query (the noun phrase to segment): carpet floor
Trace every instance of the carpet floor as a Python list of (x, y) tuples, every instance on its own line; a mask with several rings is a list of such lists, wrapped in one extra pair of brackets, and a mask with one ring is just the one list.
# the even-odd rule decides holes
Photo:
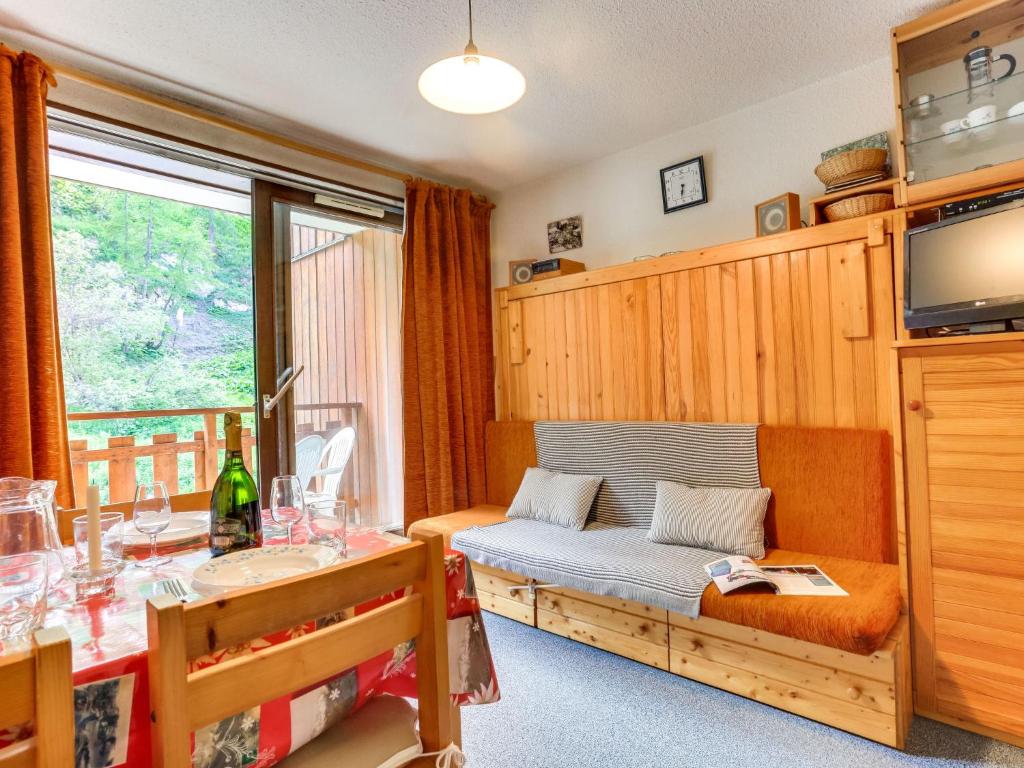
[(803, 768), (927, 767), (1024, 768), (1024, 750), (922, 718), (915, 719), (906, 751), (901, 752), (734, 695), (487, 613), (485, 623), (496, 666), (502, 697), (499, 703), (462, 708), (463, 740), (469, 768), (699, 768)]

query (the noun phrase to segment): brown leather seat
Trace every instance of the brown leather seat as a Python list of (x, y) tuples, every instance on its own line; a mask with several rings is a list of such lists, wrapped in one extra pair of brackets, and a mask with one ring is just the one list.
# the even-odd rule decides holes
[(769, 550), (763, 562), (773, 564), (815, 564), (848, 593), (849, 597), (778, 596), (767, 592), (744, 592), (722, 595), (713, 583), (707, 587), (702, 597), (700, 613), (704, 616), (859, 654), (869, 654), (881, 647), (898, 618), (900, 610), (899, 566), (775, 549)]

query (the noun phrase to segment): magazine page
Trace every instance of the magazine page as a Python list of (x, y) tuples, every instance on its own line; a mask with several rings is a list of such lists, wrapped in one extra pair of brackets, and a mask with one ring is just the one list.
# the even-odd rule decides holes
[(826, 596), (849, 596), (846, 592), (827, 576), (817, 565), (761, 565), (759, 571), (776, 585), (778, 594), (783, 595)]
[(705, 565), (705, 569), (719, 589), (723, 595), (740, 588), (755, 585), (763, 585), (777, 592), (778, 590), (772, 579), (767, 578), (753, 560), (744, 556), (730, 556)]

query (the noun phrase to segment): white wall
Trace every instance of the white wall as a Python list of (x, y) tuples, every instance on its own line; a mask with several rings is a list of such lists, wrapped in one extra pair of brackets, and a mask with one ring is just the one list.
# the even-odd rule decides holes
[[(800, 194), (805, 221), (807, 201), (822, 194), (824, 189), (813, 173), (822, 150), (884, 130), (892, 130), (895, 121), (890, 60), (884, 58), (745, 109), (498, 194), (492, 232), (493, 282), (496, 287), (508, 284), (508, 260), (547, 257), (546, 225), (549, 221), (577, 214), (583, 215), (583, 247), (560, 255), (582, 261), (591, 269), (632, 260), (636, 256), (697, 248), (755, 236), (754, 204), (787, 192)], [(707, 204), (663, 215), (658, 169), (703, 154), (710, 200)]]

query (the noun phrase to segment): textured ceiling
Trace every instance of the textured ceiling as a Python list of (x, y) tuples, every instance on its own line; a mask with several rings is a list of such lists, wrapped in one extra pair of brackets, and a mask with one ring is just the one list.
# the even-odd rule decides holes
[(418, 75), (430, 62), (460, 52), (467, 38), (464, 0), (174, 0), (0, 0), (0, 27), (33, 42), (39, 53), (276, 129), (392, 165), (489, 190), (501, 190), (719, 116), (888, 54), (888, 28), (945, 2), (941, 0), (615, 0), (476, 0), (475, 37), (481, 52), (505, 58), (523, 71), (528, 86), (523, 101), (501, 114), (465, 117), (441, 112), (420, 99), (416, 87)]

